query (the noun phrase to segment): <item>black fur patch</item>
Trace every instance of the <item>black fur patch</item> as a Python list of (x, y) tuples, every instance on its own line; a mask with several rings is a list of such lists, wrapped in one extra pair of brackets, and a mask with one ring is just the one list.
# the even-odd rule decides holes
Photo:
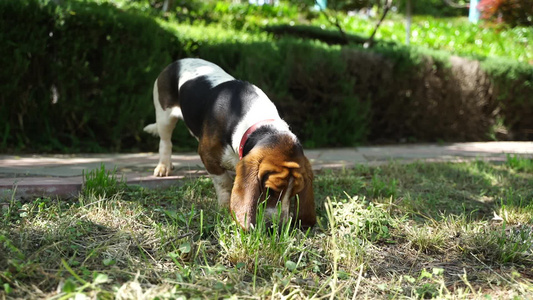
[(236, 80), (224, 82), (214, 87), (210, 87), (210, 82), (207, 77), (200, 76), (183, 84), (180, 91), (180, 104), (186, 125), (199, 139), (204, 134), (220, 138), (223, 144), (231, 145), (233, 131), (237, 125), (254, 103), (259, 98), (253, 85), (247, 82)]
[(159, 97), (159, 101), (161, 106), (164, 110), (174, 107), (179, 106), (179, 80), (178, 76), (179, 72), (179, 62), (174, 62), (162, 71), (158, 78), (157, 85)]

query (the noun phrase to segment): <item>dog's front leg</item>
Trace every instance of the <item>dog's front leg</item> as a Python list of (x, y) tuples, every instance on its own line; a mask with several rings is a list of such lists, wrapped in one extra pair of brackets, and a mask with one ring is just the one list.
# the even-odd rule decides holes
[(228, 172), (225, 172), (220, 175), (211, 175), (212, 180), (216, 191), (219, 207), (229, 208), (230, 202), (231, 191), (233, 186), (233, 179), (229, 176)]

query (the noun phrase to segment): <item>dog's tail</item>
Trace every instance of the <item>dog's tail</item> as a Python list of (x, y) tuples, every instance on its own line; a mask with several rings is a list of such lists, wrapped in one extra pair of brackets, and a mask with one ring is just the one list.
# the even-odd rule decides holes
[(146, 132), (151, 134), (155, 136), (159, 136), (158, 129), (157, 130), (157, 125), (158, 124), (155, 123), (145, 126), (143, 130)]

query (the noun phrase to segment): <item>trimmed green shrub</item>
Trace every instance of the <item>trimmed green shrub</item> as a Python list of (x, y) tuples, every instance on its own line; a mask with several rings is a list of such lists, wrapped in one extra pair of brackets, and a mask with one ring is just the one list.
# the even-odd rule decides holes
[(282, 25), (278, 25), (268, 26), (263, 29), (274, 34), (275, 34), (277, 38), (287, 35), (308, 39), (316, 39), (329, 44), (339, 44), (344, 45), (349, 43), (364, 44), (368, 39), (368, 37), (364, 37), (360, 35), (350, 34), (346, 34), (346, 38), (342, 36), (338, 29), (333, 30), (331, 29), (323, 29), (319, 27), (306, 25), (296, 25), (292, 26), (285, 24)]
[[(528, 111), (533, 107), (531, 102), (533, 89), (526, 79), (533, 67), (500, 59), (486, 59), (484, 66), (492, 62), (508, 72), (513, 65), (522, 66), (500, 76), (484, 67), (477, 61), (451, 56), (444, 52), (401, 46), (381, 45), (371, 50), (356, 46), (347, 47), (329, 46), (322, 43), (285, 38), (277, 42), (204, 45), (195, 54), (219, 64), (238, 78), (245, 78), (261, 87), (277, 105), (282, 115), (293, 127), (306, 146), (314, 147), (355, 145), (366, 141), (377, 142), (405, 142), (468, 141), (494, 139), (531, 139)], [(521, 111), (513, 109), (511, 114), (506, 107), (519, 107)], [(499, 133), (494, 135), (495, 126), (500, 126)]]
[[(182, 57), (201, 57), (214, 62), (236, 77), (257, 84), (276, 104), (281, 114), (307, 147), (350, 146), (368, 142), (416, 141), (420, 142), (485, 140), (490, 139), (533, 139), (533, 84), (533, 67), (527, 64), (492, 58), (479, 62), (453, 56), (443, 52), (383, 43), (369, 50), (357, 45), (339, 46), (306, 39), (287, 37), (276, 38), (266, 33), (245, 32), (216, 25), (190, 25), (151, 17), (137, 11), (94, 2), (63, 1), (61, 6), (41, 0), (0, 1), (0, 61), (4, 67), (0, 74), (0, 152), (36, 152), (156, 151), (158, 141), (141, 130), (155, 119), (152, 98), (153, 82), (161, 70), (172, 61)], [(192, 150), (197, 144), (180, 122), (173, 134), (176, 148)]]
[(482, 61), (481, 65), (483, 71), (487, 74), (491, 82), (491, 87), (488, 94), (493, 98), (498, 111), (497, 115), (504, 124), (503, 132), (499, 134), (506, 134), (508, 139), (516, 139), (533, 140), (533, 66), (517, 62), (499, 58), (493, 58)]
[(140, 137), (138, 128), (142, 127), (153, 110), (150, 87), (162, 68), (181, 54), (182, 47), (176, 37), (161, 29), (153, 19), (117, 9), (112, 5), (73, 1), (60, 7), (51, 2), (32, 0), (0, 2), (2, 40), (5, 45), (1, 49), (4, 69), (1, 73), (0, 115), (5, 122), (0, 123), (0, 130), (3, 134), (1, 149), (52, 151), (77, 151), (86, 152), (127, 150), (138, 146)]
[[(0, 130), (1, 136), (0, 149), (11, 147), (22, 148), (33, 142), (51, 144), (49, 141), (41, 140), (40, 136), (47, 134), (49, 137), (53, 128), (47, 126), (48, 122), (42, 120), (52, 117), (50, 92), (52, 76), (49, 76), (51, 65), (42, 61), (47, 60), (51, 50), (50, 40), (56, 24), (55, 18), (55, 7), (47, 5), (43, 5), (36, 1), (0, 1), (0, 38), (1, 42), (0, 64), (2, 68), (0, 75)], [(36, 132), (35, 136), (29, 133)]]

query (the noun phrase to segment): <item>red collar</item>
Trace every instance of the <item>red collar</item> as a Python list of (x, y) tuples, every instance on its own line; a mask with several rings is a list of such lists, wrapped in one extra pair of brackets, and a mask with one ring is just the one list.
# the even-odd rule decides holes
[(238, 151), (239, 151), (239, 159), (240, 161), (243, 157), (243, 149), (246, 142), (250, 135), (259, 127), (265, 124), (270, 123), (275, 121), (275, 119), (267, 119), (258, 122), (253, 125), (246, 130), (241, 139), (241, 140)]

